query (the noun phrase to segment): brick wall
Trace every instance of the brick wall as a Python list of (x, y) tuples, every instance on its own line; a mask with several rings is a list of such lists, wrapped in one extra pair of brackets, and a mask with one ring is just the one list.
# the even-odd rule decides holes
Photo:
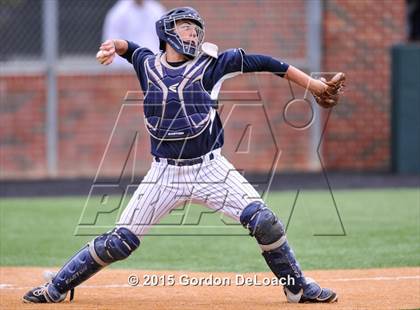
[(9, 76), (0, 78), (1, 103), (0, 108), (0, 174), (2, 178), (20, 176), (25, 177), (40, 176), (44, 176), (46, 171), (45, 152), (45, 78), (38, 76)]
[(326, 71), (344, 70), (348, 77), (348, 85), (345, 96), (339, 106), (333, 110), (324, 142), (324, 157), (330, 169), (389, 171), (390, 167), (390, 111), (391, 106), (390, 89), (390, 47), (394, 44), (403, 42), (405, 35), (405, 2), (401, 0), (395, 1), (374, 1), (330, 0), (325, 2), (324, 41), (325, 48), (323, 65)]
[[(404, 1), (325, 1), (323, 68), (324, 71), (345, 71), (350, 79), (345, 96), (339, 106), (332, 111), (323, 143), (323, 159), (328, 168), (338, 170), (389, 170), (390, 139), (389, 46), (404, 39)], [(96, 173), (119, 112), (120, 119), (107, 153), (102, 164), (99, 176), (119, 176), (125, 166), (125, 175), (131, 171), (140, 174), (146, 170), (150, 159), (148, 153), (149, 143), (141, 123), (141, 114), (138, 107), (129, 106), (121, 111), (124, 96), (127, 90), (139, 90), (134, 74), (103, 74), (63, 75), (59, 77), (59, 151), (58, 176), (65, 177), (84, 176), (93, 177)], [(283, 121), (284, 106), (292, 97), (287, 81), (268, 74), (241, 76), (225, 82), (223, 90), (258, 90), (262, 101), (239, 105), (232, 102), (223, 102), (221, 114), (226, 126), (225, 154), (240, 168), (249, 171), (266, 171), (272, 167), (275, 153), (280, 155), (276, 170), (281, 171), (307, 171), (312, 169), (310, 162), (310, 129), (296, 130)], [(190, 5), (196, 7), (206, 20), (206, 40), (218, 44), (221, 50), (233, 47), (243, 47), (248, 52), (271, 54), (286, 61), (306, 57), (305, 6), (304, 1), (229, 1), (217, 6), (214, 1), (191, 1)], [(0, 178), (32, 178), (47, 177), (45, 155), (45, 80), (42, 75), (1, 76), (0, 154), (1, 162)], [(310, 109), (306, 104), (296, 103), (288, 111), (288, 119), (298, 125), (304, 124), (310, 116)], [(168, 8), (183, 4), (183, 1), (162, 1)], [(131, 145), (136, 151), (135, 167), (128, 155)], [(303, 98), (303, 91), (293, 86), (295, 98)], [(136, 130), (140, 133), (133, 145)], [(322, 123), (327, 119), (322, 115)]]

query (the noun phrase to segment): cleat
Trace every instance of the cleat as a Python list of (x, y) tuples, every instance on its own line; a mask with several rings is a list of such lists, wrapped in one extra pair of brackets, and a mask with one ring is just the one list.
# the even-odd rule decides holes
[(57, 291), (51, 283), (48, 283), (42, 286), (36, 287), (26, 293), (23, 297), (23, 302), (26, 303), (58, 303), (63, 301), (66, 297), (67, 293), (61, 294)]
[(335, 292), (328, 288), (323, 288), (311, 278), (306, 278), (306, 283), (305, 287), (295, 294), (286, 287), (283, 288), (285, 294), (289, 303), (332, 303), (338, 301), (338, 297)]

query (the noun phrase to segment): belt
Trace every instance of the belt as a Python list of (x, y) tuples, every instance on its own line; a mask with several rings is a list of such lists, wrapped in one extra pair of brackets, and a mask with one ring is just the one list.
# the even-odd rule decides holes
[(162, 158), (155, 156), (154, 159), (157, 162), (161, 162), (165, 163), (169, 165), (180, 166), (190, 166), (203, 163), (206, 159), (211, 160), (215, 159), (215, 154), (218, 154), (220, 151), (215, 150), (215, 151), (210, 152), (200, 157), (191, 159), (180, 159)]

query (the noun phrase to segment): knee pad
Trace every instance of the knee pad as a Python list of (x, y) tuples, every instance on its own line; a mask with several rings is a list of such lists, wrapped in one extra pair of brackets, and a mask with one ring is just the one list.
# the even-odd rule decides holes
[(95, 260), (102, 265), (106, 265), (112, 263), (116, 261), (125, 259), (135, 250), (139, 247), (140, 241), (135, 234), (128, 229), (123, 227), (119, 227), (94, 239), (90, 246), (90, 251)]
[(261, 202), (255, 201), (246, 206), (242, 212), (240, 219), (241, 224), (250, 231), (250, 235), (255, 237), (263, 250), (266, 251), (276, 248), (282, 244), (286, 239), (283, 224), (271, 210)]

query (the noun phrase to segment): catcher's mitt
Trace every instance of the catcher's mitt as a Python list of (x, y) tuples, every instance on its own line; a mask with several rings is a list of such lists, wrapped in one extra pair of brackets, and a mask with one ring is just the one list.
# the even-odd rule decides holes
[(340, 72), (332, 77), (328, 82), (323, 78), (319, 79), (328, 86), (322, 93), (318, 94), (312, 92), (312, 94), (319, 105), (325, 108), (330, 108), (336, 105), (338, 102), (339, 97), (342, 92), (345, 85), (344, 84), (346, 78), (344, 73)]

